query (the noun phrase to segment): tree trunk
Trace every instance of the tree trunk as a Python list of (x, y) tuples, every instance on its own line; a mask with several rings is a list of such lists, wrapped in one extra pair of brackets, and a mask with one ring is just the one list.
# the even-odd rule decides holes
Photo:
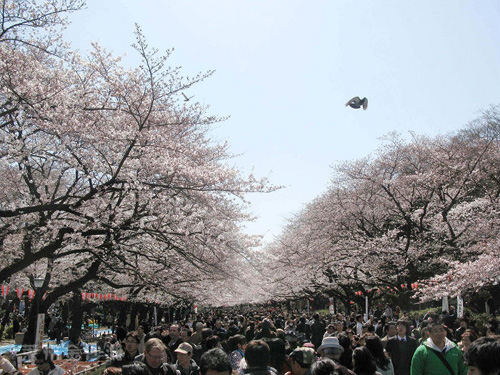
[(8, 302), (5, 302), (4, 307), (5, 307), (5, 311), (1, 321), (0, 330), (0, 340), (2, 340), (5, 327), (8, 323), (10, 319), (11, 305), (8, 304)]
[(159, 305), (157, 308), (157, 314), (158, 324), (161, 325), (162, 320), (164, 312), (162, 308)]
[(350, 314), (351, 310), (351, 305), (349, 300), (342, 300), (342, 301), (344, 305), (345, 311), (345, 315), (348, 316)]
[(137, 328), (136, 325), (136, 319), (138, 307), (138, 304), (136, 303), (135, 302), (132, 306), (131, 312), (130, 315), (130, 324), (128, 328), (129, 332), (130, 330), (134, 330)]
[[(36, 338), (37, 324), (38, 313), (46, 313), (47, 308), (40, 297), (44, 294), (42, 289), (41, 291), (35, 294), (33, 300), (29, 309), (28, 318), (28, 324), (26, 333), (24, 334), (22, 352), (35, 350), (37, 348), (34, 348)], [(42, 336), (39, 340), (43, 340)]]
[(69, 317), (69, 303), (67, 302), (65, 302), (61, 304), (61, 316), (64, 323), (67, 324)]
[(169, 323), (172, 323), (175, 319), (175, 311), (176, 311), (175, 307), (171, 306), (169, 308)]
[(117, 327), (124, 326), (126, 325), (128, 309), (128, 304), (126, 303), (122, 303), (120, 307), (119, 315), (118, 316), (118, 320), (116, 324)]
[(406, 310), (412, 307), (411, 299), (411, 295), (412, 293), (407, 291), (403, 291), (403, 292), (399, 294), (398, 299), (398, 305), (402, 310)]
[(83, 312), (81, 296), (81, 292), (77, 289), (73, 294), (71, 306), (71, 313), (72, 317), (71, 322), (71, 327), (69, 335), (70, 340), (74, 340), (81, 335), (81, 329), (83, 321)]
[[(139, 324), (141, 325), (145, 325), (143, 324), (148, 323), (147, 315), (148, 313), (148, 308), (143, 304), (138, 304), (138, 308)], [(148, 326), (144, 328), (149, 332), (149, 324)]]

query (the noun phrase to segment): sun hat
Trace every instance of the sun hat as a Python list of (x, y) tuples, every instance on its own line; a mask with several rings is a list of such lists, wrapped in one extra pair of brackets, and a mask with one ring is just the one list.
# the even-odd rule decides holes
[(337, 337), (324, 337), (321, 344), (317, 350), (318, 352), (326, 348), (336, 348), (340, 350), (342, 353), (344, 350), (345, 349), (341, 346)]

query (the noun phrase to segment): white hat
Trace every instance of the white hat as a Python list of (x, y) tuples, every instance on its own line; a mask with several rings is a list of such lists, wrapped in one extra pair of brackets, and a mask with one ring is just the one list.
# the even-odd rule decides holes
[(339, 343), (339, 342), (338, 338), (334, 337), (324, 337), (322, 341), (321, 346), (318, 347), (317, 352), (319, 352), (323, 349), (328, 348), (336, 348), (340, 350), (342, 353), (344, 350), (344, 349)]
[(193, 347), (188, 343), (181, 343), (178, 348), (173, 351), (177, 353), (188, 354), (193, 352)]

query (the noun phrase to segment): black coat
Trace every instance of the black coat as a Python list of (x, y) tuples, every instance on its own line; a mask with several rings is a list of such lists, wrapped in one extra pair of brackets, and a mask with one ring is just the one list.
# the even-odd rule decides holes
[(152, 375), (180, 375), (180, 371), (179, 373), (174, 366), (170, 364), (164, 363), (159, 367), (157, 368), (153, 368), (148, 365), (145, 358), (144, 354), (142, 354), (134, 358), (135, 361), (139, 361), (145, 363)]
[(390, 354), (394, 369), (394, 375), (410, 375), (411, 360), (415, 351), (419, 345), (417, 341), (413, 338), (407, 335), (405, 342), (399, 340), (397, 336), (389, 339), (386, 346), (386, 351)]
[(123, 367), (123, 366), (131, 363), (134, 362), (134, 358), (139, 355), (139, 354), (138, 350), (134, 356), (130, 356), (128, 352), (125, 352), (124, 354), (117, 356), (113, 357), (109, 362), (109, 366), (112, 367)]
[(180, 373), (182, 375), (200, 375), (200, 368), (193, 359), (191, 359), (189, 368), (187, 371), (182, 368), (182, 367), (177, 360), (176, 364), (174, 366)]

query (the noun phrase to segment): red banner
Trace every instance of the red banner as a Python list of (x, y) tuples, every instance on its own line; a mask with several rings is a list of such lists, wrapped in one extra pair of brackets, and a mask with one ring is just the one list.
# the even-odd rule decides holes
[[(89, 301), (92, 299), (97, 299), (102, 301), (105, 300), (125, 301), (128, 297), (117, 296), (116, 294), (112, 294), (110, 293), (106, 294), (94, 293), (83, 292), (81, 293), (82, 297), (82, 300), (85, 301), (85, 300)], [(148, 303), (152, 301), (148, 299)], [(18, 292), (19, 294), (19, 290), (18, 288)], [(21, 288), (21, 292), (22, 294), (22, 290)]]

